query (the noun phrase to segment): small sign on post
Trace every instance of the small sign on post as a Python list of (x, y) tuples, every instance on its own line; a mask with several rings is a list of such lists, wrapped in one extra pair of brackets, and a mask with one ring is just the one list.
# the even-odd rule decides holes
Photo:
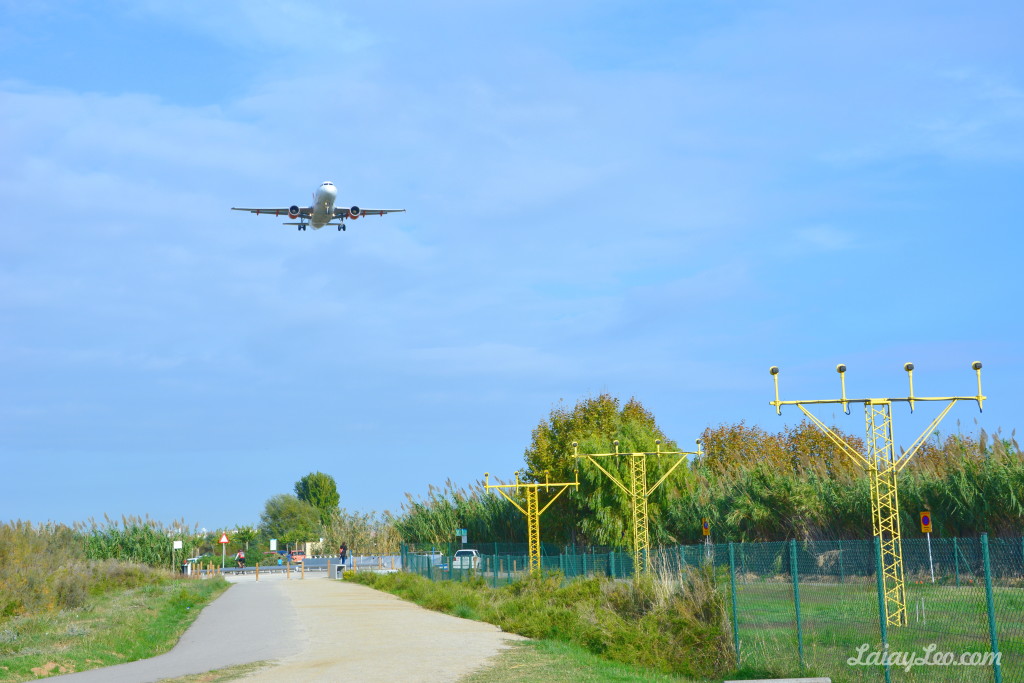
[(270, 539), (269, 543), (270, 545), (269, 550), (272, 551), (277, 551), (277, 539)]
[(226, 561), (226, 546), (229, 542), (228, 538), (226, 533), (222, 533), (221, 539), (217, 542), (222, 545), (222, 570), (224, 569)]
[(461, 528), (456, 530), (456, 535), (461, 537), (461, 542), (464, 546), (468, 540), (468, 536), (467, 529)]
[(710, 524), (708, 518), (702, 518), (702, 535), (706, 537), (710, 535)]

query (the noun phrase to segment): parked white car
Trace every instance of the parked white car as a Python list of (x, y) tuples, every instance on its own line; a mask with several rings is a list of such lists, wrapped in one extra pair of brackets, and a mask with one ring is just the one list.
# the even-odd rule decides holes
[(463, 549), (455, 552), (451, 564), (452, 569), (479, 569), (480, 563), (480, 557), (478, 551), (473, 549)]

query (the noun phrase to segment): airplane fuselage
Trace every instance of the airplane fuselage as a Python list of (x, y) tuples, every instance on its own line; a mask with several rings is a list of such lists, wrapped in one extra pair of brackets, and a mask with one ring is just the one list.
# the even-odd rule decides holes
[(335, 217), (335, 202), (337, 198), (337, 191), (335, 186), (331, 183), (325, 182), (315, 192), (312, 208), (312, 212), (309, 219), (311, 228), (320, 229)]

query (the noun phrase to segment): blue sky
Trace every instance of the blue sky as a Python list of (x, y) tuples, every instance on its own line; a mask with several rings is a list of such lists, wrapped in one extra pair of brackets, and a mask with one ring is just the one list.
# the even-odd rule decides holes
[[(381, 511), (450, 478), (460, 484), (518, 469), (532, 429), (557, 404), (604, 392), (643, 401), (671, 437), (688, 444), (707, 426), (743, 420), (775, 431), (798, 419), (795, 409), (775, 417), (768, 365), (781, 365), (783, 398), (826, 398), (838, 394), (834, 364), (846, 362), (851, 396), (906, 395), (902, 363), (913, 360), (918, 394), (973, 394), (972, 360), (985, 362), (986, 411), (957, 406), (942, 430), (1013, 429), (1021, 423), (1020, 217), (1024, 206), (1024, 7), (1019, 3), (614, 2), (175, 3), (151, 2), (0, 2), (0, 200), (6, 206), (0, 238), (0, 518), (67, 521), (126, 513), (218, 526), (257, 521), (265, 500), (316, 469), (335, 475), (345, 507)], [(356, 221), (347, 231), (299, 231), (228, 207), (302, 204), (324, 179), (338, 184), (341, 203), (409, 212)], [(908, 445), (935, 413), (924, 405), (914, 414), (895, 408), (896, 439)], [(859, 434), (864, 419), (855, 413), (838, 424)]]

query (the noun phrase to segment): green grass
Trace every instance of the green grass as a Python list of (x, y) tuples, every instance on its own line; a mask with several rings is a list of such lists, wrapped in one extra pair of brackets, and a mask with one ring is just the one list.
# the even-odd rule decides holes
[(102, 594), (89, 596), (80, 608), (10, 618), (0, 622), (0, 683), (10, 683), (34, 679), (40, 676), (79, 671), (152, 657), (170, 650), (205, 605), (227, 588), (228, 584), (221, 579), (201, 580), (166, 579), (160, 582), (122, 590), (112, 589)]
[(505, 651), (489, 666), (459, 680), (459, 683), (652, 683), (691, 682), (695, 679), (641, 669), (601, 658), (576, 645), (548, 640), (524, 642)]
[[(880, 638), (876, 584), (871, 581), (840, 584), (800, 584), (800, 590), (805, 660), (816, 672), (833, 677), (833, 682), (881, 680), (882, 673), (878, 667), (847, 665), (847, 659), (857, 656), (857, 648), (867, 643), (872, 651), (878, 649)], [(923, 656), (926, 647), (933, 643), (940, 652), (988, 652), (990, 648), (986, 603), (983, 587), (975, 585), (958, 587), (909, 582), (907, 586), (908, 626), (889, 629), (890, 650), (896, 652), (913, 652)], [(742, 662), (755, 666), (764, 666), (781, 661), (798, 662), (796, 630), (792, 584), (787, 581), (756, 581), (737, 585)], [(1004, 680), (1024, 680), (1024, 632), (1019, 615), (1024, 614), (1024, 591), (1018, 588), (994, 588)], [(959, 682), (992, 679), (991, 667), (921, 666), (892, 672), (893, 681)]]

